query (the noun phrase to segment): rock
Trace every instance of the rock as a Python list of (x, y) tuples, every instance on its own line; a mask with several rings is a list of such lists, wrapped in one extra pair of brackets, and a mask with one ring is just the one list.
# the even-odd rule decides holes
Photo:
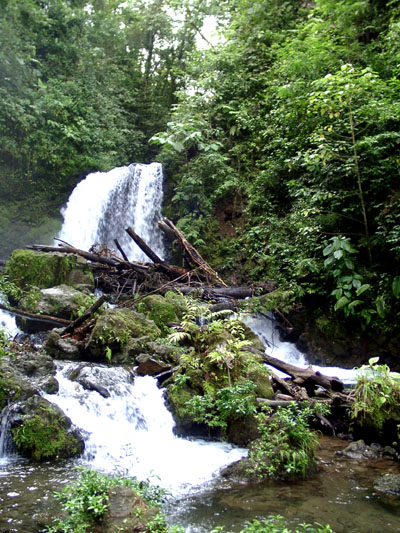
[(362, 460), (367, 460), (376, 459), (382, 456), (383, 449), (379, 444), (373, 443), (369, 446), (365, 444), (364, 440), (359, 440), (349, 444), (344, 450), (336, 452), (337, 455), (342, 455), (351, 459)]
[(220, 472), (221, 477), (225, 478), (234, 483), (245, 484), (252, 482), (259, 481), (254, 474), (248, 473), (251, 466), (250, 462), (248, 458), (243, 458), (223, 468)]
[(164, 363), (153, 358), (147, 354), (140, 354), (136, 359), (136, 363), (138, 366), (137, 371), (138, 375), (144, 375), (155, 376), (161, 373), (171, 369), (171, 365)]
[(76, 319), (82, 311), (88, 308), (93, 302), (93, 298), (82, 292), (70, 286), (64, 284), (49, 288), (31, 291), (19, 301), (19, 307), (26, 311), (37, 314), (43, 314), (65, 319), (70, 320)]
[(98, 392), (101, 396), (105, 398), (109, 398), (110, 394), (107, 389), (100, 384), (93, 381), (89, 379), (84, 377), (81, 377), (76, 379), (76, 380), (85, 390), (94, 391)]
[(106, 359), (106, 349), (111, 349), (113, 357), (116, 354), (121, 354), (132, 338), (148, 337), (151, 341), (161, 336), (160, 330), (153, 321), (148, 319), (141, 314), (131, 309), (123, 308), (119, 309), (108, 309), (99, 316), (93, 329), (86, 347), (86, 352), (91, 358)]
[(53, 361), (50, 356), (37, 352), (32, 352), (20, 351), (3, 357), (0, 361), (0, 410), (7, 404), (26, 400), (32, 396), (49, 387), (54, 390), (59, 385), (54, 378), (56, 369)]
[(131, 533), (136, 532), (145, 532), (149, 531), (147, 525), (160, 511), (156, 508), (150, 506), (131, 489), (127, 487), (117, 486), (109, 489), (108, 494), (108, 509), (106, 513), (99, 524), (93, 529), (93, 533), (114, 533), (118, 531)]
[(75, 254), (63, 254), (56, 252), (48, 253), (44, 253), (27, 250), (20, 250), (18, 249), (13, 251), (4, 268), (4, 273), (8, 279), (22, 289), (29, 287), (47, 288), (57, 286), (62, 284), (71, 285), (88, 285), (94, 289), (94, 280), (93, 275), (85, 259)]
[(35, 395), (26, 400), (13, 405), (9, 411), (9, 416), (13, 440), (20, 454), (38, 461), (72, 457), (81, 454), (84, 448), (84, 442), (78, 430), (74, 429), (69, 418), (56, 406), (39, 396)]
[(382, 493), (400, 495), (400, 474), (385, 474), (374, 481), (374, 489)]
[(50, 333), (47, 340), (44, 345), (46, 352), (56, 359), (80, 360), (81, 356), (81, 343), (80, 343), (71, 337), (62, 338), (60, 334), (62, 330), (53, 329)]

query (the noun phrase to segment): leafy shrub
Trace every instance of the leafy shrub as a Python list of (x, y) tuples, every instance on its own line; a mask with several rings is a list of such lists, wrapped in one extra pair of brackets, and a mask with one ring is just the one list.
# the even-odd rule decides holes
[(205, 423), (210, 427), (218, 427), (224, 430), (228, 428), (228, 423), (233, 421), (238, 418), (254, 415), (256, 411), (255, 398), (255, 391), (256, 387), (252, 382), (246, 381), (229, 387), (225, 387), (217, 391), (215, 398), (210, 395), (201, 396), (197, 395), (190, 399), (187, 403), (187, 411), (194, 421)]
[(391, 419), (400, 420), (400, 373), (391, 372), (387, 365), (377, 365), (379, 357), (374, 357), (369, 360), (369, 364), (363, 366), (358, 369), (358, 375), (357, 384), (354, 393), (354, 399), (351, 408), (351, 416), (354, 421), (362, 426), (367, 426), (375, 428), (379, 431), (383, 428), (385, 422)]
[(261, 437), (252, 444), (249, 451), (250, 466), (248, 470), (248, 474), (254, 474), (260, 479), (267, 477), (273, 478), (282, 477), (305, 477), (314, 464), (315, 452), (318, 445), (318, 436), (310, 429), (309, 422), (317, 410), (326, 412), (326, 408), (319, 406), (311, 407), (307, 404), (300, 406), (293, 402), (287, 407), (278, 407), (275, 413), (269, 418), (267, 415), (270, 411), (259, 414), (259, 429)]
[[(134, 478), (110, 477), (91, 470), (82, 469), (82, 473), (77, 483), (68, 486), (56, 495), (62, 506), (62, 510), (67, 514), (66, 518), (58, 521), (54, 526), (47, 528), (48, 533), (85, 533), (108, 511), (108, 491), (111, 487), (120, 486), (126, 486), (132, 489), (141, 499), (154, 506), (159, 506), (165, 500), (166, 492), (159, 487), (151, 485), (147, 482), (138, 480)], [(149, 531), (163, 533), (168, 531), (163, 517), (160, 513), (153, 519), (153, 523), (149, 525)]]

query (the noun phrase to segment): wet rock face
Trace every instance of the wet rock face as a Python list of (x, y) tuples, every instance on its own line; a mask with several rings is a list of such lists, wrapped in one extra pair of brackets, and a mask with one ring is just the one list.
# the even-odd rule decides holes
[(54, 379), (55, 371), (55, 366), (52, 358), (39, 352), (21, 351), (9, 356), (5, 356), (0, 362), (0, 411), (7, 404), (11, 404), (15, 402), (26, 400), (33, 395), (38, 394), (41, 389), (47, 392), (56, 392), (58, 389), (58, 382)]
[(77, 341), (71, 337), (62, 338), (61, 334), (62, 330), (53, 329), (55, 330), (51, 331), (45, 343), (45, 348), (46, 352), (56, 359), (65, 359), (72, 360), (76, 361), (81, 359), (81, 344)]
[(162, 362), (154, 358), (147, 354), (141, 354), (136, 358), (136, 362), (138, 366), (137, 371), (138, 375), (144, 375), (155, 376), (163, 372), (165, 372), (171, 369), (171, 365)]

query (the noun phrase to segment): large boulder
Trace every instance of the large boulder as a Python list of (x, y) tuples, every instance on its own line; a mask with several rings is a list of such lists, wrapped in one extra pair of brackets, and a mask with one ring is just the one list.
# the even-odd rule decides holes
[(26, 311), (36, 314), (41, 314), (48, 315), (69, 320), (74, 320), (93, 303), (94, 297), (86, 294), (70, 286), (64, 284), (44, 289), (31, 291), (19, 301), (19, 307)]
[(86, 351), (92, 358), (96, 359), (109, 358), (120, 355), (131, 339), (136, 338), (145, 337), (149, 340), (154, 340), (161, 336), (161, 331), (153, 321), (148, 319), (142, 314), (128, 308), (121, 308), (119, 309), (108, 309), (99, 316), (93, 329), (86, 347)]
[(39, 396), (35, 395), (26, 400), (15, 404), (9, 409), (9, 416), (13, 440), (19, 453), (37, 461), (65, 458), (80, 455), (84, 449), (84, 441), (78, 430), (74, 429), (69, 418), (56, 406)]
[(48, 288), (63, 284), (70, 285), (86, 285), (94, 289), (94, 280), (93, 275), (87, 264), (86, 260), (75, 254), (64, 254), (56, 252), (50, 253), (43, 253), (30, 250), (22, 250), (18, 249), (13, 251), (4, 268), (4, 274), (8, 280), (24, 290), (30, 287)]

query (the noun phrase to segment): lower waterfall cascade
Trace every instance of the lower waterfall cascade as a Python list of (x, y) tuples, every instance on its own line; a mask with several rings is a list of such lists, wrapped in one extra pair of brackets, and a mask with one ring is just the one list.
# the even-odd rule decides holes
[(210, 442), (198, 439), (189, 440), (177, 437), (173, 434), (174, 421), (164, 403), (162, 390), (158, 388), (156, 380), (150, 376), (132, 378), (131, 372), (121, 367), (110, 367), (95, 365), (86, 365), (82, 371), (92, 380), (99, 380), (109, 393), (109, 397), (105, 398), (95, 391), (88, 391), (75, 381), (69, 381), (68, 376), (78, 366), (74, 363), (58, 363), (57, 379), (60, 386), (57, 395), (45, 395), (46, 399), (58, 405), (77, 427), (83, 430), (85, 437), (85, 450), (82, 460), (83, 464), (107, 473), (134, 476), (140, 479), (152, 479), (152, 475), (156, 476), (155, 482), (175, 494), (183, 493), (214, 478), (221, 467), (241, 458), (247, 454), (247, 450), (235, 447), (226, 443)]

